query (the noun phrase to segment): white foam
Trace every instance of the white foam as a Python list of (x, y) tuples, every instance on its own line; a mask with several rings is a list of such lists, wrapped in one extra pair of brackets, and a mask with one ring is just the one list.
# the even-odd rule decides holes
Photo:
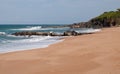
[(13, 40), (13, 42), (11, 39), (11, 42), (1, 46), (0, 51), (0, 53), (14, 52), (15, 51), (27, 50), (39, 48), (45, 48), (52, 44), (63, 41), (64, 40), (60, 40), (61, 37), (56, 37), (46, 36), (42, 36), (36, 37), (38, 36), (34, 36), (26, 39), (17, 40)]
[(11, 41), (13, 42), (15, 42), (18, 43), (16, 42), (21, 43), (30, 43), (43, 41), (47, 39), (53, 38), (49, 36), (31, 36), (30, 38), (19, 40)]
[(36, 27), (30, 27), (17, 29), (11, 29), (14, 30), (39, 30), (43, 27), (39, 26), (34, 26)]
[(24, 37), (22, 36), (17, 36), (9, 34), (5, 36), (12, 37)]
[(0, 44), (4, 44), (9, 43), (12, 41), (10, 40), (6, 40), (8, 39), (1, 38), (0, 40)]
[(7, 33), (3, 32), (0, 32), (0, 35), (5, 35)]
[(101, 29), (94, 29), (90, 28), (92, 29), (80, 30), (76, 30), (76, 32), (81, 33), (93, 33), (101, 31)]
[(69, 27), (65, 27), (59, 28), (60, 27), (56, 28), (49, 27), (47, 28), (43, 28), (40, 26), (36, 26), (32, 27), (28, 26), (27, 28), (23, 28), (13, 29), (10, 30), (15, 30), (26, 31), (39, 30), (60, 30), (69, 29)]
[(65, 27), (59, 28), (60, 27), (56, 28), (42, 28), (39, 30), (59, 30), (70, 29), (69, 27)]

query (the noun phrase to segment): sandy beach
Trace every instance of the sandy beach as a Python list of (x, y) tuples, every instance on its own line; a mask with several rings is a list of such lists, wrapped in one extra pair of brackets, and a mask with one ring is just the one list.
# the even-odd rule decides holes
[(62, 42), (55, 44), (52, 45), (46, 48), (29, 50), (25, 51), (13, 52), (12, 53), (0, 54), (0, 74), (120, 74), (120, 27), (115, 27), (111, 28), (106, 28), (102, 29), (102, 31), (92, 34), (78, 36), (65, 38), (66, 39)]

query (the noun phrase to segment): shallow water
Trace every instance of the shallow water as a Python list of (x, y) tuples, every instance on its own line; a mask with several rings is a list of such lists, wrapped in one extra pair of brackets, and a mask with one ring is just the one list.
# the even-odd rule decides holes
[(55, 43), (62, 41), (62, 40), (60, 39), (64, 37), (60, 37), (56, 36), (58, 37), (44, 36), (30, 36), (32, 37), (25, 36), (27, 37), (21, 36), (16, 36), (10, 35), (15, 32), (26, 31), (31, 31), (50, 32), (52, 31), (53, 32), (61, 34), (62, 33), (69, 30), (75, 30), (77, 32), (81, 33), (96, 32), (100, 30), (95, 30), (91, 28), (74, 29), (72, 29), (68, 28), (70, 27), (58, 28), (53, 28), (53, 26), (60, 26), (58, 25), (28, 25), (28, 24), (26, 25), (22, 24), (24, 25), (20, 25), (16, 24), (17, 25), (0, 25), (0, 53), (3, 53), (10, 52), (23, 50), (37, 48), (43, 48), (47, 47), (52, 44)]

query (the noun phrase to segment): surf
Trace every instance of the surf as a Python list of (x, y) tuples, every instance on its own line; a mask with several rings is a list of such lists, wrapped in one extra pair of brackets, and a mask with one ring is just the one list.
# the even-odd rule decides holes
[(22, 30), (26, 31), (39, 30), (43, 27), (41, 26), (37, 26), (33, 27), (28, 27), (24, 28), (12, 29), (13, 30), (18, 30), (22, 31)]
[(0, 32), (0, 35), (5, 35), (7, 33), (3, 32)]

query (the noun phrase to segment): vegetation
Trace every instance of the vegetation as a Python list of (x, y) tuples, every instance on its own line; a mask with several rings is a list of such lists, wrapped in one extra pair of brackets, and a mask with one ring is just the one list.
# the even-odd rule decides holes
[(99, 19), (106, 19), (104, 18), (109, 19), (116, 18), (120, 18), (120, 9), (116, 9), (119, 11), (115, 11), (105, 12), (96, 18)]
[[(120, 9), (117, 9), (117, 11), (113, 11), (105, 12), (99, 16), (91, 20), (93, 26), (100, 25), (98, 26), (107, 27), (116, 26), (120, 25)], [(97, 23), (94, 23), (95, 22)]]
[(119, 26), (120, 24), (120, 8), (115, 11), (104, 12), (104, 13), (99, 16), (92, 19), (87, 22), (83, 22), (77, 23), (71, 25), (72, 28), (90, 28), (88, 27), (96, 28), (109, 27), (115, 26)]

